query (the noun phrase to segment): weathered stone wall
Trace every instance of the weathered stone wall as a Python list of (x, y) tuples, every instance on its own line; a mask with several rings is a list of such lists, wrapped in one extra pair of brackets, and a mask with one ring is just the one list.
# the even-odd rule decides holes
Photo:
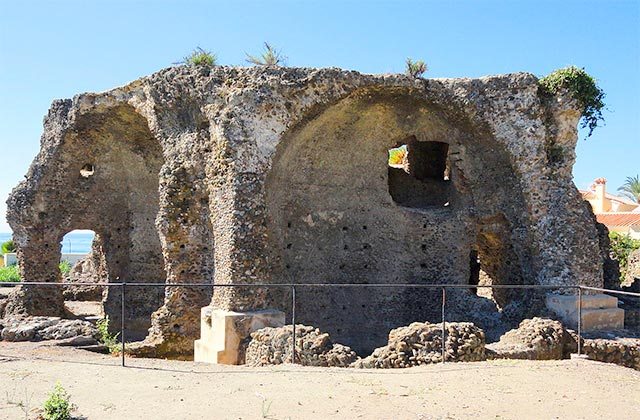
[[(8, 218), (15, 234), (24, 279), (32, 281), (60, 281), (57, 269), (51, 263), (59, 253), (59, 239), (71, 229), (92, 229), (102, 237), (109, 281), (192, 283), (365, 283), (464, 283), (470, 280), (470, 253), (477, 250), (483, 269), (495, 284), (515, 283), (603, 285), (596, 229), (571, 179), (579, 111), (567, 94), (544, 100), (538, 94), (537, 78), (524, 73), (475, 79), (416, 80), (402, 75), (366, 75), (334, 69), (191, 67), (169, 68), (106, 93), (77, 95), (73, 100), (55, 101), (45, 122), (41, 149), (26, 178), (10, 196)], [(438, 314), (439, 294), (408, 289), (299, 289), (300, 319), (329, 332), (334, 338), (361, 351), (384, 344), (389, 329), (409, 322), (433, 318)], [(218, 308), (239, 311), (272, 307), (289, 310), (288, 292), (241, 288), (195, 289), (176, 287), (164, 289), (132, 288), (127, 291), (131, 337), (152, 326), (146, 342), (157, 355), (188, 353), (197, 334), (199, 309), (210, 302)], [(399, 176), (387, 167), (387, 150), (412, 135), (418, 143), (433, 141), (447, 144), (449, 181), (435, 189), (416, 189), (416, 205), (400, 205), (393, 200), (388, 188)], [(60, 314), (62, 295), (52, 289), (21, 288), (7, 306), (8, 313)], [(119, 290), (112, 288), (104, 306), (118, 326)], [(518, 294), (496, 292), (493, 297), (503, 307), (520, 298)], [(415, 182), (405, 177), (397, 182), (410, 193)], [(425, 191), (440, 191), (447, 196), (431, 202)], [(93, 166), (94, 174), (86, 178), (79, 173), (86, 163)], [(446, 197), (448, 205), (429, 205)], [(468, 292), (463, 299), (483, 301)]]

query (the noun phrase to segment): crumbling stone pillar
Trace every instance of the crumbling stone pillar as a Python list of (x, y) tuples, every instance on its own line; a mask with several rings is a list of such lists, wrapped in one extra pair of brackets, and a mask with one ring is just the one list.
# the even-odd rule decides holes
[[(267, 245), (266, 210), (264, 195), (264, 174), (237, 172), (228, 167), (228, 171), (220, 171), (213, 179), (212, 188), (212, 221), (216, 239), (215, 258), (216, 262), (215, 285), (234, 284), (269, 284), (271, 279), (266, 250)], [(269, 326), (284, 326), (285, 317), (284, 313), (273, 308), (273, 302), (279, 293), (271, 289), (255, 287), (219, 287), (214, 289), (214, 295), (210, 306), (202, 309), (201, 320), (201, 339), (196, 341), (194, 359), (203, 362), (230, 364), (242, 363), (241, 356), (241, 342), (257, 329)]]
[[(49, 235), (34, 235), (16, 230), (14, 234), (14, 240), (17, 245), (17, 255), (21, 278), (26, 282), (43, 282), (58, 283), (62, 281), (58, 265), (60, 257), (60, 238), (49, 230)], [(62, 316), (64, 312), (64, 301), (61, 287), (53, 286), (22, 286), (18, 289), (13, 291), (4, 315), (55, 316)]]

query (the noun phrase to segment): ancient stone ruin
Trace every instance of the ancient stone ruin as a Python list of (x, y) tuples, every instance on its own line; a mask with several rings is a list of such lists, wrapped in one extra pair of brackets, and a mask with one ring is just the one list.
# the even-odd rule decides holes
[[(533, 293), (499, 289), (479, 297), (476, 284), (603, 285), (603, 272), (597, 231), (591, 214), (571, 180), (580, 109), (569, 93), (548, 97), (540, 95), (536, 76), (521, 73), (472, 79), (416, 79), (402, 75), (368, 75), (336, 69), (248, 68), (182, 66), (171, 68), (103, 93), (87, 93), (54, 102), (45, 120), (40, 150), (27, 175), (8, 200), (8, 219), (14, 234), (24, 281), (61, 282), (58, 266), (61, 237), (75, 228), (96, 231), (95, 260), (103, 281), (137, 283), (267, 284), (271, 283), (456, 284), (470, 287), (451, 292), (447, 302), (450, 321), (472, 321), (486, 330), (510, 315), (518, 323), (536, 301)], [(128, 287), (126, 293), (126, 340), (145, 340), (136, 347), (141, 354), (189, 358), (200, 335), (200, 313), (256, 314), (263, 310), (282, 311), (291, 323), (290, 290), (281, 288)], [(440, 319), (440, 290), (401, 288), (297, 288), (297, 322), (316, 327), (362, 355), (387, 344), (389, 331), (403, 325)], [(62, 288), (21, 286), (6, 303), (5, 315), (64, 316)], [(116, 329), (120, 325), (120, 288), (105, 291), (103, 306)]]

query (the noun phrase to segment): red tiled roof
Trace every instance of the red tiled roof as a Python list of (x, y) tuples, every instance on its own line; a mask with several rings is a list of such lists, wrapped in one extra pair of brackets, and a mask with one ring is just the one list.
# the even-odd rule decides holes
[(598, 222), (608, 226), (640, 226), (640, 213), (634, 212), (612, 212), (606, 213), (595, 214)]

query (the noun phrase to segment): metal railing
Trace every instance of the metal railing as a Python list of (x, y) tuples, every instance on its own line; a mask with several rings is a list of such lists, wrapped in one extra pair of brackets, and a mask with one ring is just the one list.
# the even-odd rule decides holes
[(80, 282), (68, 283), (46, 282), (22, 282), (8, 283), (0, 282), (0, 287), (18, 287), (22, 286), (53, 287), (93, 286), (112, 288), (112, 287), (121, 288), (121, 326), (120, 330), (121, 348), (121, 365), (125, 367), (126, 343), (125, 337), (126, 307), (126, 293), (127, 287), (196, 288), (225, 288), (276, 288), (287, 289), (291, 291), (292, 352), (291, 362), (295, 364), (297, 359), (296, 340), (296, 290), (302, 288), (405, 288), (428, 289), (441, 289), (441, 326), (442, 330), (441, 341), (442, 363), (446, 363), (446, 309), (447, 289), (476, 289), (480, 288), (499, 289), (540, 290), (575, 290), (578, 297), (577, 302), (577, 352), (580, 356), (582, 352), (582, 307), (583, 291), (595, 291), (610, 294), (616, 294), (632, 296), (640, 298), (640, 293), (630, 292), (578, 285), (487, 285), (453, 284), (376, 283), (372, 284), (366, 283), (286, 283), (222, 284), (200, 283), (143, 283), (135, 282), (131, 283), (123, 282), (98, 283)]

